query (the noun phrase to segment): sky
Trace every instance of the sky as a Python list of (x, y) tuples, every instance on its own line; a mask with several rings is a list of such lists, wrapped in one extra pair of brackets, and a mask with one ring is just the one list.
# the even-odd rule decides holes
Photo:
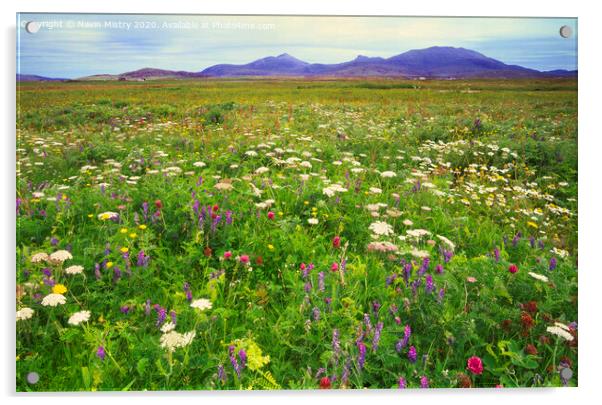
[[(61, 78), (76, 78), (94, 74), (117, 74), (146, 67), (197, 72), (213, 65), (223, 63), (244, 64), (260, 58), (287, 53), (309, 63), (339, 63), (354, 59), (357, 55), (390, 57), (409, 50), (438, 46), (462, 47), (477, 51), (508, 64), (514, 64), (539, 70), (577, 69), (577, 46), (578, 30), (576, 18), (512, 18), (374, 17), (274, 16), (135, 15), (87, 14), (38, 14), (22, 13), (17, 15), (17, 73)], [(558, 31), (564, 24), (572, 29), (572, 36), (564, 39)], [(26, 28), (28, 22), (30, 27), (37, 28), (36, 33), (29, 33)]]

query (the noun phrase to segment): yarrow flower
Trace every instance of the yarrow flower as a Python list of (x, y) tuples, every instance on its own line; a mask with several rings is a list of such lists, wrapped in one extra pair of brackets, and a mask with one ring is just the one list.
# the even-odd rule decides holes
[(30, 260), (33, 264), (34, 263), (46, 262), (49, 258), (48, 254), (44, 252), (40, 252), (33, 255)]
[(378, 222), (371, 223), (369, 227), (369, 228), (374, 234), (382, 236), (387, 236), (393, 234), (393, 227), (385, 222), (381, 221), (376, 221)]
[(212, 304), (210, 300), (203, 298), (195, 300), (189, 305), (193, 308), (199, 309), (201, 311), (207, 310), (212, 308)]
[(558, 322), (556, 322), (554, 326), (550, 326), (546, 328), (546, 331), (550, 333), (558, 336), (568, 341), (573, 341), (574, 339), (573, 334), (572, 336), (569, 332), (570, 328), (567, 326)]
[(61, 264), (65, 261), (73, 258), (72, 254), (69, 251), (65, 250), (58, 250), (50, 255), (48, 259), (51, 263), (56, 264)]
[(71, 275), (80, 274), (82, 273), (84, 269), (83, 266), (79, 265), (73, 265), (65, 269), (65, 273)]
[(44, 297), (42, 301), (42, 305), (45, 306), (50, 306), (55, 307), (59, 305), (62, 305), (66, 303), (66, 297), (61, 294), (51, 293)]
[(17, 311), (16, 312), (16, 320), (18, 321), (30, 319), (33, 315), (35, 311), (33, 309), (26, 307), (25, 307)]
[(176, 326), (173, 322), (169, 321), (169, 322), (164, 323), (160, 329), (162, 333), (166, 333), (170, 332), (174, 330)]
[(163, 348), (170, 352), (174, 351), (178, 348), (184, 347), (189, 345), (192, 341), (196, 335), (196, 331), (190, 331), (183, 334), (182, 334), (173, 330), (163, 334), (160, 339), (160, 343)]
[(549, 280), (547, 276), (539, 274), (532, 272), (527, 273), (532, 277), (543, 282), (548, 282)]
[(69, 318), (68, 323), (72, 325), (78, 325), (83, 322), (87, 322), (89, 319), (91, 314), (90, 311), (84, 310), (85, 311), (80, 311), (75, 313)]

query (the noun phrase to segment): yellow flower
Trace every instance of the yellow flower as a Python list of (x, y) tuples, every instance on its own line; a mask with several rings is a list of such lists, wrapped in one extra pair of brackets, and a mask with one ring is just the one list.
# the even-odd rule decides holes
[(308, 205), (309, 203), (309, 201), (304, 201), (304, 205)]
[(148, 227), (144, 224), (142, 224), (137, 227), (141, 230), (144, 230)]
[(88, 216), (87, 214), (88, 218), (93, 218), (93, 214), (88, 214)]
[(128, 236), (133, 239), (137, 237), (137, 234), (135, 233), (130, 233)]
[(272, 244), (268, 244), (267, 247), (269, 250), (274, 250), (274, 246)]
[(536, 223), (529, 221), (527, 223), (528, 227), (529, 226), (537, 229), (538, 227), (538, 225)]
[(106, 268), (108, 269), (112, 267), (113, 266), (113, 262), (110, 261), (106, 263)]
[(121, 228), (120, 231), (120, 233), (124, 234), (128, 232), (128, 229), (126, 228)]
[(283, 212), (281, 211), (279, 212), (278, 213), (279, 216), (283, 216)]
[(62, 284), (55, 284), (52, 289), (52, 292), (56, 294), (63, 294), (67, 292), (67, 288)]
[(126, 247), (121, 247), (120, 250), (122, 253), (126, 253), (130, 250)]

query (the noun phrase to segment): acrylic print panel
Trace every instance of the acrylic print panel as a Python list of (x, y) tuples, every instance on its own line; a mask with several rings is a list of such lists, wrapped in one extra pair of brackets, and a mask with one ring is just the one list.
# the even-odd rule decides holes
[(572, 18), (469, 18), (42, 14), (19, 14), (17, 31), (16, 384), (17, 391), (194, 390), (520, 387), (577, 386), (577, 339), (577, 20)]

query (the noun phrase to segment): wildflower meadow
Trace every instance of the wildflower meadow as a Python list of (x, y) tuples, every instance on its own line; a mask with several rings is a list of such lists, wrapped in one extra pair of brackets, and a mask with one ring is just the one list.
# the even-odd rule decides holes
[(16, 391), (59, 391), (467, 388), (576, 386), (578, 381), (577, 248), (577, 85), (574, 79), (454, 80), (157, 80), (142, 82), (22, 82), (17, 87)]

